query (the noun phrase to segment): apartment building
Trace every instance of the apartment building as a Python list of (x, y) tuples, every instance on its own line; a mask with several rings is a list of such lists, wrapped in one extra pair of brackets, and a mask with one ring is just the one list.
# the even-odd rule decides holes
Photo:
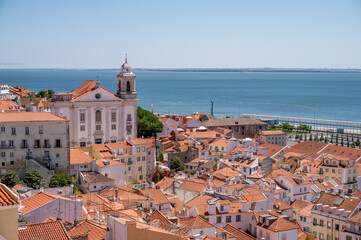
[(267, 143), (283, 146), (286, 146), (287, 140), (287, 134), (280, 130), (278, 131), (260, 131), (258, 138), (258, 141), (260, 144)]
[(321, 156), (322, 162), (319, 167), (319, 174), (327, 180), (331, 180), (333, 178), (337, 178), (344, 186), (346, 188), (352, 189), (357, 188), (358, 167), (355, 160), (350, 158), (342, 157), (330, 154), (324, 154)]
[(9, 170), (17, 171), (22, 176), (30, 163), (40, 164), (50, 170), (54, 170), (55, 173), (69, 173), (70, 160), (69, 143), (69, 121), (52, 113), (42, 112), (6, 112), (0, 114), (0, 167), (2, 175)]
[(312, 225), (311, 226), (311, 233), (314, 235), (315, 239), (323, 240), (341, 240), (343, 233), (342, 233), (346, 228), (347, 224), (352, 217), (358, 212), (361, 205), (361, 200), (357, 198), (335, 194), (327, 193), (323, 193), (311, 210)]

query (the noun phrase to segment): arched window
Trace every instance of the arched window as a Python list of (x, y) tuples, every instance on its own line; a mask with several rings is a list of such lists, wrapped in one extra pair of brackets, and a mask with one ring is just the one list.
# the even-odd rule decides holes
[(95, 113), (95, 118), (96, 122), (101, 122), (101, 111), (99, 110), (98, 109)]
[(127, 92), (128, 92), (132, 91), (130, 89), (130, 83), (131, 82), (127, 81)]

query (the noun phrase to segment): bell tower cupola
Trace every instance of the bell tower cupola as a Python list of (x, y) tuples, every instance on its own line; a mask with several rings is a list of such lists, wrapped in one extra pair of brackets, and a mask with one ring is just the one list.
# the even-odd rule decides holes
[(117, 76), (118, 83), (117, 96), (118, 96), (124, 99), (136, 99), (137, 95), (135, 83), (135, 79), (136, 75), (132, 72), (132, 69), (130, 65), (127, 61), (127, 54), (125, 58), (125, 62), (121, 67), (121, 71)]

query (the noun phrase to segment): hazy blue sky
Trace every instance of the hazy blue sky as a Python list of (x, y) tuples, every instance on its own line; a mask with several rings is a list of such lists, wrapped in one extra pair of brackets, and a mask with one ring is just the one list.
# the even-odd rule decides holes
[(157, 68), (192, 67), (226, 68), (231, 67), (294, 67), (361, 68), (361, 0), (266, 0), (262, 1), (252, 0), (247, 1), (235, 0), (214, 1), (210, 0), (175, 1), (169, 0), (159, 1), (155, 0), (139, 1), (134, 0), (120, 1), (63, 0), (59, 1), (15, 0), (0, 0), (0, 68), (113, 68), (120, 67), (124, 60), (124, 55), (128, 52), (128, 60), (133, 67), (153, 67)]

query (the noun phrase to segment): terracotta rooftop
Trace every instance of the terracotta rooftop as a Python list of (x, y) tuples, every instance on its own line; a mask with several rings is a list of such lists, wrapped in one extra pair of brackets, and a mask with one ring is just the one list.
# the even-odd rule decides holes
[(27, 240), (31, 239), (42, 240), (71, 240), (71, 238), (67, 233), (63, 225), (60, 221), (54, 221), (56, 222), (36, 223), (32, 224), (28, 224), (26, 225), (26, 229), (19, 229), (18, 233), (19, 237), (19, 240)]
[(0, 206), (4, 206), (17, 205), (19, 204), (17, 198), (17, 196), (5, 185), (1, 183), (0, 184)]
[(223, 229), (232, 234), (236, 237), (236, 240), (255, 240), (257, 239), (246, 233), (230, 224), (227, 224)]
[(149, 194), (151, 198), (153, 198), (156, 205), (169, 203), (169, 200), (167, 198), (160, 189), (157, 189), (151, 188), (149, 189), (141, 190), (142, 194), (144, 195)]
[(37, 194), (25, 199), (21, 201), (21, 205), (25, 207), (21, 209), (20, 208), (19, 213), (24, 214), (29, 212), (41, 206), (54, 200), (58, 198), (61, 198), (71, 200), (67, 198), (66, 198), (56, 195), (41, 192)]
[(25, 111), (25, 108), (24, 108), (13, 101), (11, 100), (0, 100), (0, 110), (7, 111)]
[(51, 103), (47, 101), (41, 100), (40, 101), (34, 104), (33, 106), (40, 107), (51, 107)]
[(211, 119), (205, 122), (204, 123), (203, 125), (207, 127), (212, 127), (225, 126), (244, 125), (265, 125), (268, 123), (265, 123), (259, 120), (252, 118), (243, 117), (241, 118), (231, 118), (215, 119)]
[(174, 224), (160, 212), (161, 211), (156, 210), (152, 213), (151, 218), (151, 220), (158, 220), (159, 222), (159, 227), (163, 229), (167, 229), (170, 226)]
[(48, 112), (2, 112), (4, 113), (0, 113), (0, 122), (4, 123), (11, 122), (68, 122), (70, 121), (64, 118)]
[(204, 219), (202, 217), (198, 216), (196, 217), (185, 219), (180, 221), (180, 224), (184, 226), (185, 227), (187, 231), (193, 229), (191, 230), (198, 229), (210, 228), (214, 228), (217, 226), (215, 226)]
[(93, 172), (82, 172), (80, 173), (84, 176), (84, 180), (89, 183), (93, 183), (106, 182), (114, 181), (114, 179), (110, 178), (107, 177), (101, 174), (100, 174)]
[(283, 131), (279, 130), (275, 131), (262, 131), (261, 134), (266, 136), (269, 135), (284, 135), (285, 133)]
[(101, 240), (105, 238), (106, 225), (103, 225), (94, 221), (90, 220), (83, 220), (75, 225), (72, 229), (68, 230), (68, 232), (69, 236), (73, 238), (77, 236), (85, 234), (88, 236), (88, 240)]
[(82, 150), (78, 149), (70, 149), (70, 163), (71, 165), (76, 164), (89, 164), (94, 160), (84, 152)]
[(106, 167), (113, 166), (125, 165), (126, 164), (119, 161), (110, 159), (104, 159), (102, 160), (96, 160), (96, 165), (100, 168)]

